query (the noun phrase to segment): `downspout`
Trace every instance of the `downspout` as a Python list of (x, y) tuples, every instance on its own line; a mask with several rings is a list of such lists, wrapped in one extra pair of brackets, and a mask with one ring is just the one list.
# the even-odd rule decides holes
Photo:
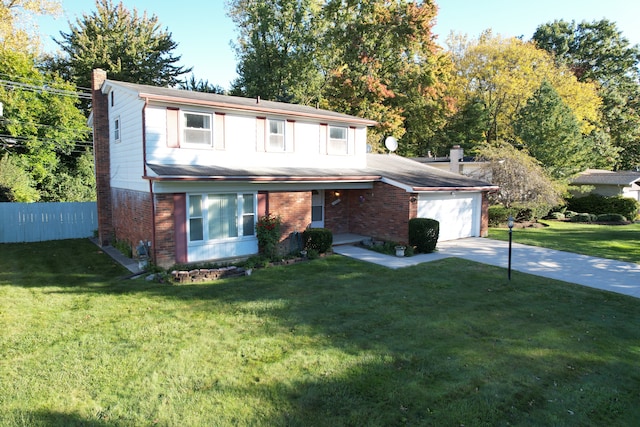
[[(155, 199), (153, 189), (153, 181), (149, 179), (149, 191), (151, 202), (151, 219), (152, 231), (151, 229), (152, 237), (151, 252), (150, 256), (152, 261), (156, 264), (156, 249), (157, 245), (156, 238), (156, 220)], [(147, 158), (146, 153), (146, 109), (149, 101), (146, 97), (142, 111), (142, 138), (143, 160), (143, 176), (148, 177), (146, 163)]]

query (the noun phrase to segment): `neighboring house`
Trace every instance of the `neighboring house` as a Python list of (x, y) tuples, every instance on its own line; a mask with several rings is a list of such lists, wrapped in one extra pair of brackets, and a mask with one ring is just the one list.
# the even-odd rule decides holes
[[(632, 171), (624, 171), (616, 172), (604, 170), (592, 169), (588, 169), (580, 174), (572, 180), (570, 192), (575, 196), (582, 196), (589, 193), (592, 193), (608, 197), (613, 196), (619, 196), (628, 197), (640, 201), (640, 172)], [(582, 188), (579, 186), (587, 186)]]
[(285, 248), (294, 246), (296, 234), (310, 227), (326, 227), (336, 235), (350, 233), (381, 239), (406, 242), (408, 238), (408, 220), (415, 217), (435, 218), (441, 222), (440, 240), (486, 235), (488, 223), (486, 193), (498, 188), (485, 182), (429, 167), (395, 155), (367, 154), (367, 126), (376, 125), (374, 121), (306, 106), (132, 84), (108, 80), (105, 71), (95, 70), (93, 74), (93, 109), (90, 120), (93, 124), (100, 242), (107, 245), (112, 238), (128, 241), (134, 248), (140, 240), (151, 242), (153, 260), (159, 265), (245, 257), (259, 252), (254, 226), (259, 217), (268, 213), (280, 216), (282, 220), (282, 243)]
[(412, 159), (418, 162), (440, 169), (460, 174), (478, 179), (483, 179), (487, 172), (485, 169), (489, 162), (476, 160), (474, 157), (465, 157), (463, 148), (458, 145), (454, 145), (450, 150), (449, 156), (443, 157), (435, 157), (430, 155), (426, 157), (416, 157)]

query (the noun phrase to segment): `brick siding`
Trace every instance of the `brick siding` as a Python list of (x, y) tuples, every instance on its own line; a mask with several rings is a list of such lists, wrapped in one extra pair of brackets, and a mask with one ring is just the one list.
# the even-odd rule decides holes
[(152, 241), (153, 236), (152, 229), (152, 214), (151, 199), (149, 193), (115, 188), (112, 190), (113, 220), (114, 234), (117, 240), (128, 242), (134, 250), (138, 245), (140, 240), (147, 241)]
[(288, 253), (296, 246), (296, 241), (291, 241), (292, 233), (297, 232), (302, 233), (311, 223), (311, 191), (301, 191), (299, 192), (268, 192), (268, 213), (281, 217), (281, 240), (279, 246), (282, 253)]
[(170, 267), (176, 263), (176, 245), (175, 220), (174, 215), (175, 211), (174, 194), (155, 194), (155, 247), (152, 251), (155, 256), (155, 261), (157, 265), (164, 267)]

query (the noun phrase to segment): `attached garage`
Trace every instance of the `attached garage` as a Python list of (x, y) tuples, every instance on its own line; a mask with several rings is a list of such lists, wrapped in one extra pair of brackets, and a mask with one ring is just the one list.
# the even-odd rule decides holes
[(481, 234), (481, 224), (482, 194), (479, 192), (467, 192), (451, 191), (453, 192), (422, 193), (418, 195), (418, 208), (417, 217), (434, 219), (439, 221), (440, 227), (439, 241), (452, 240), (469, 237), (479, 237)]

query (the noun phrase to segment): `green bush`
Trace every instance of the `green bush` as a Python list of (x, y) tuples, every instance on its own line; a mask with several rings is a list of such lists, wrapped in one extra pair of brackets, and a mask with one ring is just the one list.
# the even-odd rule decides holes
[(409, 220), (409, 244), (415, 247), (417, 253), (431, 253), (435, 250), (439, 235), (439, 223), (436, 219), (420, 218), (414, 218)]
[(333, 241), (333, 236), (331, 231), (325, 228), (309, 228), (302, 233), (303, 245), (307, 251), (312, 250), (316, 251), (319, 253), (325, 253), (331, 248)]
[(565, 214), (561, 212), (557, 211), (553, 212), (551, 212), (548, 217), (551, 219), (560, 220), (565, 219)]
[(570, 218), (571, 222), (583, 222), (581, 223), (595, 222), (597, 219), (597, 215), (588, 213), (578, 213)]
[(571, 198), (567, 200), (567, 205), (570, 210), (581, 212), (588, 212), (599, 215), (604, 214), (615, 213), (630, 219), (635, 219), (640, 208), (640, 203), (633, 199), (621, 196), (607, 197), (595, 194), (591, 194), (583, 197)]
[(531, 209), (526, 208), (522, 208), (512, 207), (508, 208), (502, 205), (493, 205), (488, 207), (488, 216), (489, 226), (496, 227), (507, 222), (510, 215), (517, 220), (529, 220), (533, 217)]
[(625, 217), (619, 214), (614, 214), (611, 213), (607, 214), (601, 214), (597, 216), (597, 221), (600, 222), (626, 222), (627, 220)]

